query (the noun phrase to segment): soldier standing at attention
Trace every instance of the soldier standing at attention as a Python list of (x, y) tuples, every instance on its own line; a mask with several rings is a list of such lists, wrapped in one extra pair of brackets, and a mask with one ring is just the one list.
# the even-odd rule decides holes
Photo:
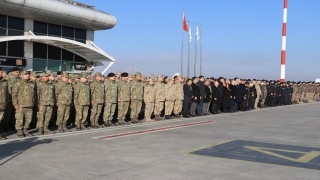
[(184, 81), (183, 77), (180, 75), (178, 75), (176, 81), (174, 85), (175, 87), (175, 96), (176, 96), (174, 104), (174, 108), (173, 113), (174, 111), (174, 117), (177, 118), (181, 118), (181, 116), (180, 114), (182, 110), (184, 97), (184, 88), (183, 90)]
[(175, 88), (173, 82), (174, 84), (174, 79), (172, 78), (168, 78), (168, 84), (165, 85), (165, 116), (166, 119), (174, 119), (171, 116), (173, 109), (173, 107), (175, 99)]
[(145, 112), (145, 121), (148, 122), (152, 122), (155, 121), (151, 119), (151, 116), (154, 108), (155, 96), (155, 90), (153, 86), (154, 86), (154, 81), (153, 79), (149, 79), (147, 82), (147, 85), (145, 87), (144, 98), (144, 102), (146, 107)]
[(89, 129), (84, 126), (86, 125), (84, 125), (88, 115), (88, 112), (90, 104), (90, 88), (88, 84), (87, 83), (87, 73), (82, 73), (80, 77), (80, 81), (77, 84), (74, 89), (74, 103), (76, 111), (76, 123), (75, 121), (76, 126), (76, 130), (86, 130)]
[(104, 122), (104, 126), (109, 127), (114, 125), (112, 122), (115, 111), (117, 104), (118, 100), (117, 99), (118, 90), (118, 86), (116, 82), (115, 83), (116, 77), (114, 73), (110, 73), (108, 74), (108, 78), (104, 83), (105, 91), (105, 104), (103, 118)]
[(124, 121), (130, 104), (130, 86), (127, 82), (128, 78), (128, 73), (125, 72), (121, 74), (122, 79), (118, 81), (118, 112), (119, 124), (121, 125), (130, 124)]
[(21, 74), (21, 80), (13, 85), (12, 92), (12, 102), (16, 110), (15, 119), (16, 117), (16, 128), (18, 137), (31, 136), (28, 132), (29, 125), (32, 119), (32, 114), (34, 105), (35, 95), (34, 88), (34, 84), (29, 82), (30, 78), (30, 72), (26, 71), (22, 71)]
[(58, 81), (55, 87), (55, 96), (57, 101), (56, 106), (58, 107), (57, 112), (57, 118), (56, 125), (58, 125), (58, 131), (61, 133), (70, 131), (67, 127), (67, 122), (69, 118), (70, 112), (70, 107), (72, 103), (73, 91), (73, 89), (71, 83), (69, 83), (69, 76), (66, 72), (62, 72), (60, 81)]
[(140, 112), (141, 112), (143, 97), (143, 86), (141, 82), (141, 78), (142, 74), (139, 72), (138, 71), (135, 75), (135, 79), (134, 80), (130, 82), (131, 100), (130, 110), (131, 110), (130, 114), (131, 122), (134, 123), (139, 123), (138, 117)]
[(37, 126), (39, 135), (42, 135), (43, 130), (45, 134), (52, 133), (48, 128), (50, 120), (52, 116), (53, 107), (55, 103), (54, 88), (54, 84), (51, 82), (49, 82), (48, 74), (45, 73), (41, 73), (40, 76), (41, 79), (37, 87), (38, 106), (39, 110), (37, 115), (38, 119)]
[(155, 105), (154, 110), (155, 120), (162, 120), (161, 115), (161, 113), (164, 107), (165, 97), (165, 86), (163, 82), (163, 79), (164, 81), (163, 75), (158, 75), (157, 83), (154, 85), (155, 91)]
[(90, 84), (91, 100), (91, 106), (92, 106), (90, 118), (92, 128), (98, 128), (100, 127), (99, 123), (98, 123), (101, 112), (102, 109), (105, 102), (105, 99), (104, 94), (105, 96), (104, 90), (103, 75), (99, 72), (97, 72), (94, 77), (94, 79), (92, 83)]
[(116, 77), (116, 81), (115, 79), (116, 82), (120, 81), (121, 76), (121, 72), (117, 72), (115, 75)]
[[(5, 112), (6, 107), (9, 101), (8, 83), (8, 82), (3, 76), (3, 72), (1, 66), (0, 68), (0, 125), (1, 123), (1, 122), (4, 118)], [(1, 126), (0, 127), (0, 140), (4, 140), (7, 139), (2, 136), (1, 135)]]

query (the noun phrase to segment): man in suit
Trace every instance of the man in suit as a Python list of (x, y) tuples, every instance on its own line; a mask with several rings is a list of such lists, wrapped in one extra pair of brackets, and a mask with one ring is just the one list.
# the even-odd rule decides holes
[(195, 77), (193, 77), (192, 80), (193, 82), (191, 86), (192, 86), (193, 96), (194, 96), (192, 100), (190, 112), (191, 116), (194, 117), (196, 116), (196, 111), (200, 98), (200, 90), (198, 85), (197, 85), (199, 81), (199, 78)]

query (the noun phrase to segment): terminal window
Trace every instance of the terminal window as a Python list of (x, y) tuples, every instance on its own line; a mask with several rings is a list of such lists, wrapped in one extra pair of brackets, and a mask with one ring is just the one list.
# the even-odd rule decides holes
[(8, 56), (17, 57), (24, 57), (24, 41), (8, 41)]

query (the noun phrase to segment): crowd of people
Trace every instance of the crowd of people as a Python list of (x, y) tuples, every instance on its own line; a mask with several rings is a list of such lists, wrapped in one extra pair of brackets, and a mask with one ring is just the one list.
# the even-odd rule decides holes
[[(56, 133), (49, 129), (50, 122), (54, 122), (59, 133), (70, 132), (68, 125), (75, 124), (77, 130), (87, 130), (89, 125), (92, 128), (97, 128), (157, 121), (166, 119), (187, 118), (223, 113), (234, 113), (240, 111), (247, 111), (262, 108), (318, 101), (320, 96), (320, 84), (313, 82), (285, 82), (238, 78), (230, 79), (221, 77), (217, 78), (206, 78), (202, 76), (190, 78), (179, 76), (169, 77), (161, 75), (156, 76), (152, 74), (147, 78), (140, 73), (130, 74), (125, 72), (111, 73), (105, 76), (98, 72), (91, 76), (84, 72), (80, 74), (69, 74), (65, 72), (53, 72), (49, 70), (39, 74), (35, 72), (21, 71), (15, 66), (8, 74), (0, 68), (0, 122), (3, 130), (8, 131), (14, 127), (17, 131), (17, 137), (24, 137), (32, 136), (28, 130), (34, 121), (38, 135)], [(0, 132), (0, 140), (5, 139)]]

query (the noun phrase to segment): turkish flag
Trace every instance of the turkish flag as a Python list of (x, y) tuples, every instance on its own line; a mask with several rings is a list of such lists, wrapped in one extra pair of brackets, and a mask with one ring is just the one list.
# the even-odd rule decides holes
[(186, 21), (186, 17), (183, 12), (183, 30), (187, 32), (188, 32), (188, 26)]

